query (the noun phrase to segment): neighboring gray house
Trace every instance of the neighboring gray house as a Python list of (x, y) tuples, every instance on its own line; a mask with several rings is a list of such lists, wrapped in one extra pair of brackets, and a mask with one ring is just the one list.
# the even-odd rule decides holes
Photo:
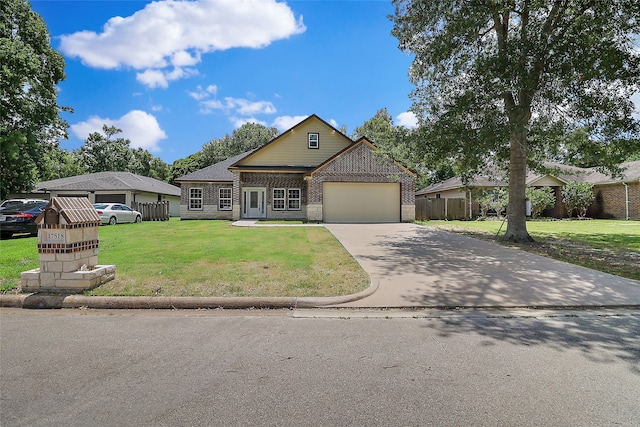
[[(624, 171), (621, 177), (613, 178), (598, 171), (594, 168), (582, 168), (554, 163), (546, 163), (545, 166), (553, 172), (546, 174), (528, 172), (526, 179), (526, 185), (530, 187), (548, 187), (553, 190), (556, 198), (556, 203), (554, 207), (544, 212), (543, 215), (559, 218), (567, 217), (567, 213), (563, 203), (561, 191), (565, 184), (571, 181), (587, 182), (593, 184), (594, 201), (588, 210), (586, 215), (595, 218), (640, 219), (640, 161), (633, 161), (619, 164)], [(477, 191), (482, 190), (489, 190), (499, 187), (508, 187), (508, 182), (479, 176), (466, 186), (459, 177), (451, 178), (440, 183), (434, 184), (417, 191), (415, 195), (417, 200), (424, 198), (464, 199), (468, 216), (477, 216), (479, 212), (479, 206), (476, 201)]]
[(415, 220), (415, 174), (400, 164), (376, 154), (377, 148), (365, 138), (353, 141), (316, 115), (312, 115), (259, 148), (178, 178), (182, 191), (180, 219), (238, 219), (242, 218), (291, 219), (328, 222), (390, 222), (411, 221)]
[(51, 197), (88, 197), (91, 203), (122, 203), (131, 207), (133, 202), (143, 203), (148, 202), (169, 201), (170, 215), (177, 217), (180, 213), (180, 188), (159, 180), (134, 174), (129, 172), (100, 172), (40, 182), (36, 186), (35, 191), (47, 193)]

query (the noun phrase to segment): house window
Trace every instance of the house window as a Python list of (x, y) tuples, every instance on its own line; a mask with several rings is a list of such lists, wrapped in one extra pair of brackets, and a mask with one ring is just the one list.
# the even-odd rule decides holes
[(308, 133), (308, 148), (311, 149), (318, 149), (319, 147), (319, 133)]
[(285, 210), (285, 189), (283, 188), (277, 188), (273, 189), (273, 201), (272, 206), (273, 210)]
[(202, 188), (191, 188), (189, 191), (189, 210), (203, 210), (203, 192)]
[(219, 193), (218, 210), (232, 210), (232, 188), (219, 188)]
[(288, 192), (288, 210), (300, 210), (300, 189), (289, 189)]

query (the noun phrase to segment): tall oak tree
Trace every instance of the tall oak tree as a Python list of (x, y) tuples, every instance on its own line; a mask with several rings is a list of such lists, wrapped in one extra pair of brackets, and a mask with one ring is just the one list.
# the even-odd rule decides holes
[(545, 155), (571, 131), (581, 127), (589, 133), (589, 142), (582, 149), (602, 153), (601, 166), (615, 172), (615, 165), (637, 149), (638, 120), (634, 119), (631, 95), (639, 90), (640, 72), (640, 53), (637, 36), (640, 31), (640, 1), (630, 0), (394, 0), (395, 9), (393, 34), (399, 41), (399, 48), (415, 55), (410, 71), (410, 79), (415, 85), (413, 110), (421, 122), (421, 155), (434, 162), (446, 160), (455, 162), (456, 169), (468, 177), (483, 170), (487, 164), (502, 166), (508, 172), (509, 190), (508, 223), (505, 239), (516, 241), (532, 241), (526, 229), (525, 202), (525, 181), (528, 168), (540, 168)]

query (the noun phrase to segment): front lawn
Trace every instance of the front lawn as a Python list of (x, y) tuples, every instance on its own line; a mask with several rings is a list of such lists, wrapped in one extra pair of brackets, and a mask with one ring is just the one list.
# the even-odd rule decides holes
[[(148, 222), (100, 227), (99, 264), (116, 264), (116, 279), (87, 293), (93, 295), (231, 296), (252, 296), (287, 297), (348, 295), (365, 289), (369, 284), (368, 276), (330, 233), (323, 227), (234, 227), (227, 221), (183, 221), (173, 219), (166, 222)], [(16, 288), (20, 282), (20, 272), (39, 267), (36, 238), (19, 238), (0, 241), (0, 286), (5, 290)]]
[[(542, 220), (527, 222), (527, 228), (536, 243), (515, 245), (521, 249), (628, 278), (640, 280), (640, 221), (604, 220), (563, 220), (557, 221)], [(502, 225), (502, 221), (427, 221), (422, 224), (469, 235), (477, 238), (490, 239), (501, 244), (500, 237), (504, 234), (507, 224)]]

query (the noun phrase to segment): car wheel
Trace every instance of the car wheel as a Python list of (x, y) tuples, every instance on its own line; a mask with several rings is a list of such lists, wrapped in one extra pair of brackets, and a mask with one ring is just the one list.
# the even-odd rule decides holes
[(109, 225), (115, 225), (117, 222), (117, 220), (115, 216), (111, 217), (110, 217), (109, 221)]
[(2, 232), (0, 235), (1, 238), (4, 239), (8, 239), (12, 237), (13, 233), (9, 232)]
[(136, 215), (135, 223), (139, 223), (143, 220), (141, 220), (141, 216), (139, 214), (137, 217)]

